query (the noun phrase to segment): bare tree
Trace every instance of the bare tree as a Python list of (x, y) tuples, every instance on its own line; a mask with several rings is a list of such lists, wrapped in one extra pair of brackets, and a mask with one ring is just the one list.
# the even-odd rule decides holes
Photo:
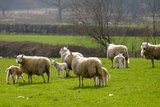
[(9, 3), (10, 5), (10, 0), (0, 0), (0, 9), (2, 10), (2, 14), (4, 18), (6, 16), (5, 11), (7, 10)]
[(145, 13), (147, 17), (151, 17), (152, 19), (152, 30), (151, 39), (154, 44), (156, 44), (157, 43), (156, 36), (160, 35), (160, 34), (157, 33), (157, 26), (156, 28), (157, 23), (156, 25), (159, 16), (160, 10), (160, 4), (159, 0), (145, 0), (143, 1), (146, 5)]
[[(119, 18), (123, 16), (122, 13), (122, 11), (116, 11), (118, 12), (114, 14), (114, 4), (117, 0), (113, 1), (115, 0), (73, 0), (73, 8), (72, 6), (73, 14), (73, 19), (75, 23), (79, 24), (82, 29), (83, 27), (83, 31), (86, 31), (86, 34), (93, 38), (100, 44), (104, 47), (106, 47), (106, 43), (110, 43), (114, 42), (112, 40), (111, 27), (112, 23), (116, 22), (114, 21), (120, 21), (116, 19), (118, 18), (113, 18), (115, 17), (119, 17)], [(119, 3), (123, 1), (124, 0), (119, 0)], [(116, 9), (123, 9), (120, 7)], [(120, 15), (122, 16), (119, 16)]]
[(48, 6), (51, 7), (55, 6), (58, 10), (58, 17), (59, 21), (62, 21), (62, 17), (63, 13), (62, 15), (64, 9), (65, 9), (70, 6), (71, 6), (71, 0), (39, 0), (44, 3)]

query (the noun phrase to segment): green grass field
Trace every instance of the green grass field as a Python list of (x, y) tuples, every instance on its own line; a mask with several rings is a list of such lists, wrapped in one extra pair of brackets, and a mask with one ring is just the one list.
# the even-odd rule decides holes
[[(69, 36), (64, 35), (66, 36), (60, 35), (62, 36), (58, 35), (38, 35), (28, 34), (30, 35), (24, 34), (26, 35), (18, 34), (0, 34), (0, 41), (30, 41), (43, 43), (47, 44), (51, 44), (58, 45), (56, 44), (63, 45), (73, 45), (80, 46), (96, 48), (101, 46), (92, 38), (85, 36), (71, 36), (67, 35)], [(116, 44), (123, 44), (127, 46), (130, 52), (131, 51), (135, 51), (140, 50), (140, 46), (143, 41), (145, 41), (146, 38), (142, 37), (138, 36), (140, 37), (132, 37), (116, 36), (112, 38), (113, 42)], [(157, 37), (157, 43), (160, 43), (160, 37)]]
[[(15, 84), (6, 84), (5, 77), (6, 76), (5, 69), (10, 65), (17, 65), (15, 59), (10, 59), (2, 58), (0, 61), (0, 107), (55, 107), (59, 106), (64, 107), (80, 107), (78, 106), (88, 107), (92, 106), (93, 107), (159, 107), (160, 105), (159, 101), (160, 95), (160, 63), (157, 61), (155, 61), (155, 68), (151, 68), (151, 61), (139, 58), (131, 58), (130, 61), (129, 68), (125, 69), (114, 69), (110, 68), (111, 63), (107, 58), (102, 58), (103, 65), (109, 70), (111, 77), (109, 81), (109, 87), (93, 87), (93, 79), (84, 79), (84, 87), (78, 88), (78, 80), (71, 71), (71, 78), (65, 78), (61, 77), (61, 78), (56, 77), (55, 70), (51, 67), (51, 82), (43, 84), (42, 82), (42, 78), (38, 76), (33, 76), (33, 84), (23, 83), (19, 78), (19, 83)], [(25, 78), (27, 81), (27, 76), (25, 73)], [(55, 59), (59, 61), (61, 59)], [(109, 96), (109, 94), (112, 95), (114, 96)]]

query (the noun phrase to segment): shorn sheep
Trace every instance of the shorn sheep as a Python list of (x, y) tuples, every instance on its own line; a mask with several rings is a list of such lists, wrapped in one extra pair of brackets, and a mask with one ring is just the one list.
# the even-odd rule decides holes
[(60, 77), (60, 72), (61, 70), (64, 74), (64, 78), (66, 76), (64, 72), (65, 70), (66, 72), (67, 73), (69, 69), (68, 68), (67, 64), (65, 63), (60, 63), (54, 60), (51, 60), (51, 63), (54, 68), (55, 66), (55, 68), (57, 72), (57, 76)]
[(82, 86), (82, 87), (84, 86), (83, 79), (84, 78), (94, 78), (94, 83), (95, 87), (97, 85), (96, 81), (96, 77), (100, 76), (101, 74), (102, 76), (102, 71), (101, 66), (102, 68), (102, 64), (101, 60), (95, 57), (91, 57), (87, 58), (81, 57), (77, 55), (73, 55), (72, 53), (68, 56), (72, 61), (71, 65), (72, 69), (73, 70), (75, 75), (78, 76), (79, 80), (79, 87)]
[(113, 61), (114, 57), (120, 53), (123, 53), (124, 58), (125, 56), (126, 68), (128, 68), (129, 58), (128, 52), (128, 48), (126, 46), (122, 45), (109, 44), (108, 46), (107, 53), (107, 57), (111, 60), (112, 64), (112, 68), (113, 66)]
[(142, 42), (141, 47), (141, 56), (142, 56), (147, 59), (151, 59), (152, 64), (152, 68), (154, 68), (154, 59), (159, 60), (160, 60), (160, 45), (154, 45), (147, 42)]
[(48, 58), (44, 57), (32, 56), (18, 55), (16, 61), (19, 65), (20, 63), (20, 67), (24, 73), (28, 74), (28, 83), (32, 83), (32, 76), (33, 74), (40, 75), (41, 75), (44, 81), (45, 84), (45, 79), (43, 74), (46, 73), (48, 78), (48, 82), (49, 82), (50, 76), (50, 60)]
[[(20, 67), (12, 65), (13, 66), (8, 67), (5, 72), (7, 72), (6, 79), (6, 81), (9, 85), (9, 79), (11, 75), (13, 83), (17, 83), (17, 82), (20, 76), (22, 79), (24, 83), (25, 81), (25, 80), (23, 76), (23, 73)], [(16, 77), (16, 82), (14, 79), (15, 75)]]
[(120, 53), (114, 57), (113, 62), (113, 67), (116, 68), (126, 68), (126, 65), (125, 58), (122, 53)]

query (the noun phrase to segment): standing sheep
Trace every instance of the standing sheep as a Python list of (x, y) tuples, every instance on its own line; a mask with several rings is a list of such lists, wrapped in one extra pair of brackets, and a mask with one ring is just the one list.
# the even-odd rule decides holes
[[(101, 86), (101, 79), (102, 81), (102, 86), (108, 86), (108, 79), (111, 77), (108, 71), (105, 67), (102, 67), (102, 75), (99, 75), (96, 83), (97, 83), (97, 85)], [(99, 83), (99, 84), (98, 85), (98, 83)]]
[(154, 59), (159, 60), (160, 60), (160, 45), (154, 45), (147, 42), (142, 42), (141, 49), (141, 56), (142, 56), (147, 59), (151, 59), (152, 64), (152, 68), (154, 68)]
[(32, 56), (18, 55), (16, 61), (19, 65), (20, 63), (20, 67), (24, 73), (28, 74), (28, 83), (32, 83), (32, 76), (33, 74), (40, 75), (41, 75), (44, 81), (45, 84), (45, 79), (43, 74), (46, 73), (48, 77), (48, 81), (49, 83), (50, 75), (50, 60), (48, 58), (44, 57)]
[[(9, 79), (11, 75), (13, 83), (17, 83), (17, 82), (20, 76), (23, 80), (24, 83), (25, 81), (25, 79), (23, 77), (23, 73), (20, 67), (12, 65), (13, 66), (8, 67), (5, 72), (7, 72), (6, 79), (6, 81), (9, 85)], [(14, 76), (16, 76), (16, 81), (14, 80)]]
[[(99, 59), (95, 57), (91, 57), (87, 58), (81, 57), (77, 55), (73, 55), (72, 53), (67, 57), (71, 57), (70, 58), (72, 61), (71, 65), (72, 69), (74, 72), (77, 77), (78, 75), (79, 81), (79, 87), (82, 85), (82, 88), (84, 84), (83, 83), (83, 78), (94, 78), (94, 84), (96, 87), (96, 77), (100, 75), (102, 75), (102, 68), (101, 70), (102, 64), (100, 59), (99, 61)], [(81, 82), (82, 80), (82, 83)]]
[[(63, 47), (60, 49), (60, 53), (59, 51), (62, 61), (62, 62), (66, 62), (68, 66), (68, 67), (71, 71), (71, 62), (72, 61), (68, 60), (68, 55), (70, 55), (70, 52), (68, 48), (67, 47)], [(77, 52), (72, 52), (73, 55), (77, 55), (83, 57), (83, 55), (81, 53)]]
[(113, 62), (113, 67), (116, 68), (126, 68), (126, 65), (125, 58), (122, 53), (120, 53), (114, 57)]
[[(67, 64), (65, 63), (59, 63), (54, 60), (51, 60), (51, 62), (54, 68), (55, 66), (57, 73), (58, 77), (60, 77), (60, 71), (63, 71), (63, 73), (65, 69), (66, 70), (66, 74), (67, 73), (69, 69), (68, 68)], [(66, 76), (64, 72), (64, 77), (67, 76), (67, 74)]]
[(111, 60), (112, 64), (112, 68), (113, 66), (113, 61), (114, 57), (120, 53), (123, 53), (123, 55), (125, 58), (126, 68), (128, 68), (129, 59), (128, 50), (126, 46), (122, 45), (109, 44), (108, 46), (107, 53), (107, 57)]

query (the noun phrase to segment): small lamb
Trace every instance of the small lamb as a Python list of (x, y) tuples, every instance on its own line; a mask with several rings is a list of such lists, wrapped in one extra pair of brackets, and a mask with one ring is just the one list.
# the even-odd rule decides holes
[(124, 58), (123, 53), (119, 53), (118, 55), (114, 57), (113, 62), (113, 67), (116, 68), (126, 68), (126, 64), (125, 57)]
[(57, 72), (57, 76), (60, 77), (60, 71), (63, 71), (63, 73), (65, 69), (66, 72), (66, 76), (64, 72), (64, 77), (68, 77), (68, 75), (67, 75), (69, 71), (68, 67), (66, 63), (61, 63), (54, 61), (56, 60), (51, 60), (51, 63), (54, 68), (55, 66), (55, 68)]
[[(6, 81), (9, 85), (9, 79), (11, 75), (13, 82), (13, 83), (17, 83), (20, 76), (23, 80), (24, 83), (25, 81), (25, 80), (23, 76), (23, 73), (20, 67), (12, 65), (13, 66), (8, 67), (5, 72), (7, 72), (6, 79)], [(16, 80), (15, 82), (14, 77), (16, 74)]]

